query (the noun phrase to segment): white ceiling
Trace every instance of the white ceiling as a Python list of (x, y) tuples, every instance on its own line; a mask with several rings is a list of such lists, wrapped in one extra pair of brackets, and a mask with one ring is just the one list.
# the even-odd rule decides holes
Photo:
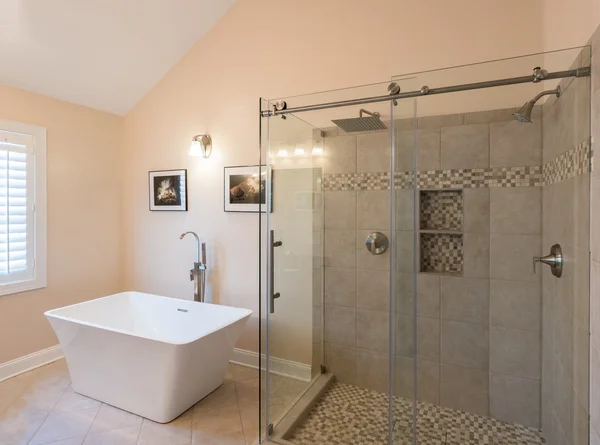
[(236, 0), (0, 0), (0, 83), (117, 114), (126, 114), (186, 53), (221, 17)]

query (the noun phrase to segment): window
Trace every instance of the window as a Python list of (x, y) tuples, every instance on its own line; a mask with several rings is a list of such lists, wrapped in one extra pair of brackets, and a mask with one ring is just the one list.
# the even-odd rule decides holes
[(46, 128), (0, 120), (0, 296), (39, 288), (46, 287)]

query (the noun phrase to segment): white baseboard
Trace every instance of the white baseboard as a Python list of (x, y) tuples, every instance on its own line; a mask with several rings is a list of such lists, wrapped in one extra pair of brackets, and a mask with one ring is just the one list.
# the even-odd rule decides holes
[[(308, 382), (312, 377), (311, 366), (306, 364), (273, 357), (270, 360), (270, 372), (277, 375), (280, 375)], [(259, 354), (251, 351), (235, 348), (230, 362), (258, 369), (259, 367)]]
[[(26, 372), (61, 359), (64, 357), (60, 345), (51, 347), (8, 362), (0, 364), (0, 382)], [(279, 358), (271, 358), (270, 366), (270, 370), (273, 374), (280, 375), (308, 382), (311, 380), (311, 366), (309, 365)], [(235, 348), (231, 362), (242, 365), (259, 369), (259, 354), (254, 352)]]
[(58, 345), (39, 351), (33, 353), (2, 364), (0, 364), (0, 382), (15, 376), (58, 360), (64, 357), (60, 345)]

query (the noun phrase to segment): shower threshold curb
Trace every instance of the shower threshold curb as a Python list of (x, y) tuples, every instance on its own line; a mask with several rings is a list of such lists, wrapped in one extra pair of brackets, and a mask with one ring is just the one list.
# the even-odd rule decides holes
[(311, 410), (320, 399), (323, 394), (327, 391), (335, 379), (334, 375), (330, 373), (320, 375), (304, 394), (303, 393), (290, 410), (279, 420), (275, 426), (273, 434), (269, 438), (270, 442), (281, 445), (295, 445), (287, 439), (293, 432), (298, 425), (304, 420)]

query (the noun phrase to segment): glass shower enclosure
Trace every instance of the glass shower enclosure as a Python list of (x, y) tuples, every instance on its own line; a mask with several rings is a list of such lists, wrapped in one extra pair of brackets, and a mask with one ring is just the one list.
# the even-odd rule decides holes
[(590, 59), (587, 47), (389, 78), (383, 83), (260, 102), (261, 176), (265, 178), (265, 198), (260, 215), (261, 381), (260, 438), (278, 443), (302, 445), (356, 444), (588, 444), (589, 292)]

